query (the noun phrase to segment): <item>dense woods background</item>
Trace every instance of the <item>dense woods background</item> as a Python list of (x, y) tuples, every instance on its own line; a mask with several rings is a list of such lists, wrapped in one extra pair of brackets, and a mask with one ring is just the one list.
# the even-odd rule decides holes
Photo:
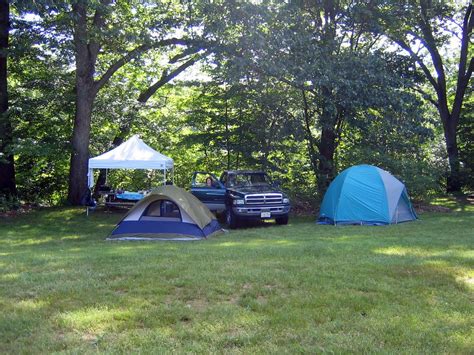
[[(343, 169), (354, 164), (369, 163), (387, 169), (406, 183), (412, 195), (421, 198), (433, 193), (466, 191), (474, 188), (474, 106), (472, 72), (474, 68), (472, 37), (474, 18), (471, 2), (422, 0), (404, 1), (305, 0), (295, 1), (266, 0), (256, 1), (183, 0), (157, 1), (86, 0), (68, 1), (12, 1), (0, 0), (0, 200), (3, 207), (22, 202), (79, 204), (86, 190), (87, 159), (108, 150), (133, 134), (138, 134), (151, 146), (176, 160), (176, 185), (187, 187), (194, 169), (218, 172), (224, 169), (256, 168), (265, 170), (294, 196), (311, 199), (320, 198), (334, 176)], [(111, 181), (130, 189), (148, 187), (154, 178), (150, 172), (136, 171), (110, 174)]]

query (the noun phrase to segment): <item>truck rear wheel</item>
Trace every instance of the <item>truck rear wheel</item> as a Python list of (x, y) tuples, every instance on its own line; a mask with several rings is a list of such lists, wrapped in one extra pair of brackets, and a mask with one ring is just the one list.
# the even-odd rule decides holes
[(281, 225), (287, 225), (288, 223), (289, 218), (288, 215), (284, 215), (286, 216), (277, 217), (276, 220), (275, 218), (276, 224)]
[(225, 216), (226, 218), (226, 224), (230, 227), (228, 228), (234, 229), (238, 227), (239, 223), (238, 218), (234, 213), (232, 210), (232, 208), (228, 208), (227, 207)]

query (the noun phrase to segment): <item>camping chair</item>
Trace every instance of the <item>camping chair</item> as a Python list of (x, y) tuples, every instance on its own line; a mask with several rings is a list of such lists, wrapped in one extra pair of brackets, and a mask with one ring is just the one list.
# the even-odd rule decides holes
[(92, 211), (94, 211), (95, 210), (97, 206), (97, 203), (94, 198), (93, 200), (92, 193), (92, 192), (88, 187), (87, 190), (84, 195), (81, 201), (81, 204), (86, 206), (86, 214), (88, 217), (90, 209)]

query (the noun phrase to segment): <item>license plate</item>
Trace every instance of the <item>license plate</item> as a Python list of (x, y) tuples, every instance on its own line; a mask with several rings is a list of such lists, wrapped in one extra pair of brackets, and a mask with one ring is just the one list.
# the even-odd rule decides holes
[(271, 212), (261, 212), (261, 218), (270, 218), (271, 216)]

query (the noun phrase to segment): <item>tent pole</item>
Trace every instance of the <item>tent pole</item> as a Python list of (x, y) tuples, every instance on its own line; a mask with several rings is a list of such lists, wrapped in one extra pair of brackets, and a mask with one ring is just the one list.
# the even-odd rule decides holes
[(163, 169), (163, 184), (165, 187), (166, 183), (166, 169), (167, 168)]

